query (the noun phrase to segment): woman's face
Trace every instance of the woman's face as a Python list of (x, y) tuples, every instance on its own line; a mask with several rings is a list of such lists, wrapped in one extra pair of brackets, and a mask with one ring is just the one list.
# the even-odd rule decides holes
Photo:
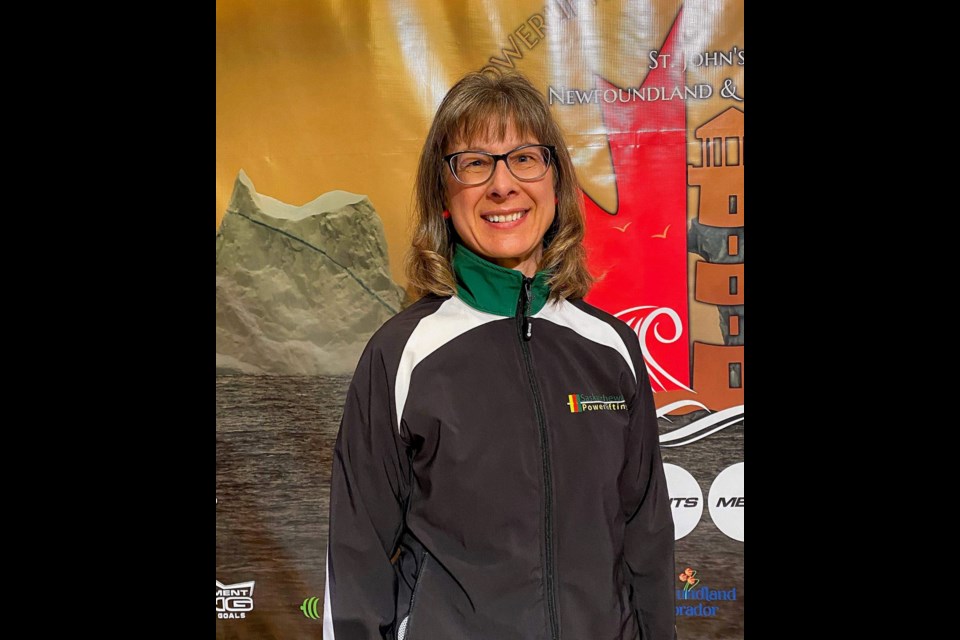
[[(520, 181), (512, 175), (503, 161), (497, 161), (492, 178), (483, 184), (471, 186), (461, 184), (451, 174), (448, 167), (444, 168), (446, 184), (446, 204), (455, 229), (468, 249), (488, 260), (506, 268), (517, 269), (530, 278), (536, 273), (542, 253), (542, 240), (555, 216), (556, 203), (554, 186), (554, 168), (552, 164), (544, 176), (533, 182)], [(467, 144), (455, 144), (447, 153), (468, 150), (484, 151), (495, 154), (505, 153), (525, 144), (540, 144), (535, 137), (519, 137), (512, 122), (507, 128), (503, 139), (470, 140)]]

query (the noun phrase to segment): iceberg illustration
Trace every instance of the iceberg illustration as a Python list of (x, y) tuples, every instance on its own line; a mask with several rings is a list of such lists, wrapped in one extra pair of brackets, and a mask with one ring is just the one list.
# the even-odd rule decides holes
[(217, 374), (341, 375), (352, 373), (367, 340), (384, 322), (400, 310), (406, 292), (391, 279), (383, 225), (368, 197), (340, 190), (328, 192), (301, 206), (293, 206), (257, 192), (248, 176), (241, 170), (216, 237)]

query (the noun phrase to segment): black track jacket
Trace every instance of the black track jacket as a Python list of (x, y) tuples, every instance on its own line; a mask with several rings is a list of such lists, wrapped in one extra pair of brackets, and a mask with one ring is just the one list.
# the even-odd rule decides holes
[(458, 244), (453, 261), (460, 294), (452, 297), (426, 296), (393, 317), (374, 334), (360, 358), (346, 400), (332, 466), (323, 640), (666, 640), (674, 638), (674, 528), (661, 459), (653, 395), (636, 334), (623, 322), (581, 300), (547, 303), (546, 272), (532, 278), (486, 261)]

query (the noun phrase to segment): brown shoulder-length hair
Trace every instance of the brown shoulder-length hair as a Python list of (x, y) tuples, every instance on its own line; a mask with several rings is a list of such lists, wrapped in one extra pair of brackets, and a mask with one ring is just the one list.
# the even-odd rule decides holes
[(451, 220), (443, 217), (446, 197), (444, 156), (454, 143), (468, 143), (488, 133), (503, 137), (511, 123), (521, 137), (534, 136), (540, 143), (555, 146), (554, 187), (558, 200), (554, 222), (544, 235), (544, 251), (538, 270), (550, 272), (551, 299), (580, 298), (586, 295), (593, 281), (586, 267), (583, 241), (585, 229), (582, 198), (571, 158), (559, 127), (552, 117), (546, 99), (523, 75), (513, 72), (502, 74), (472, 72), (460, 79), (447, 93), (438, 108), (421, 153), (415, 187), (412, 240), (406, 263), (409, 284), (416, 298), (426, 294), (454, 295), (457, 291), (451, 263), (454, 244), (458, 237)]

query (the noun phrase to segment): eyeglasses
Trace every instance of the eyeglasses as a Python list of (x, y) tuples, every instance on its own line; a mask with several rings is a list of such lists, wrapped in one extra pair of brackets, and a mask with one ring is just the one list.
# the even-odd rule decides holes
[(519, 180), (528, 182), (540, 179), (547, 173), (552, 160), (556, 155), (556, 149), (553, 145), (527, 144), (516, 148), (504, 154), (493, 154), (481, 151), (463, 151), (445, 155), (443, 159), (448, 165), (455, 179), (462, 184), (473, 186), (487, 182), (493, 175), (498, 160), (503, 160), (511, 174)]

